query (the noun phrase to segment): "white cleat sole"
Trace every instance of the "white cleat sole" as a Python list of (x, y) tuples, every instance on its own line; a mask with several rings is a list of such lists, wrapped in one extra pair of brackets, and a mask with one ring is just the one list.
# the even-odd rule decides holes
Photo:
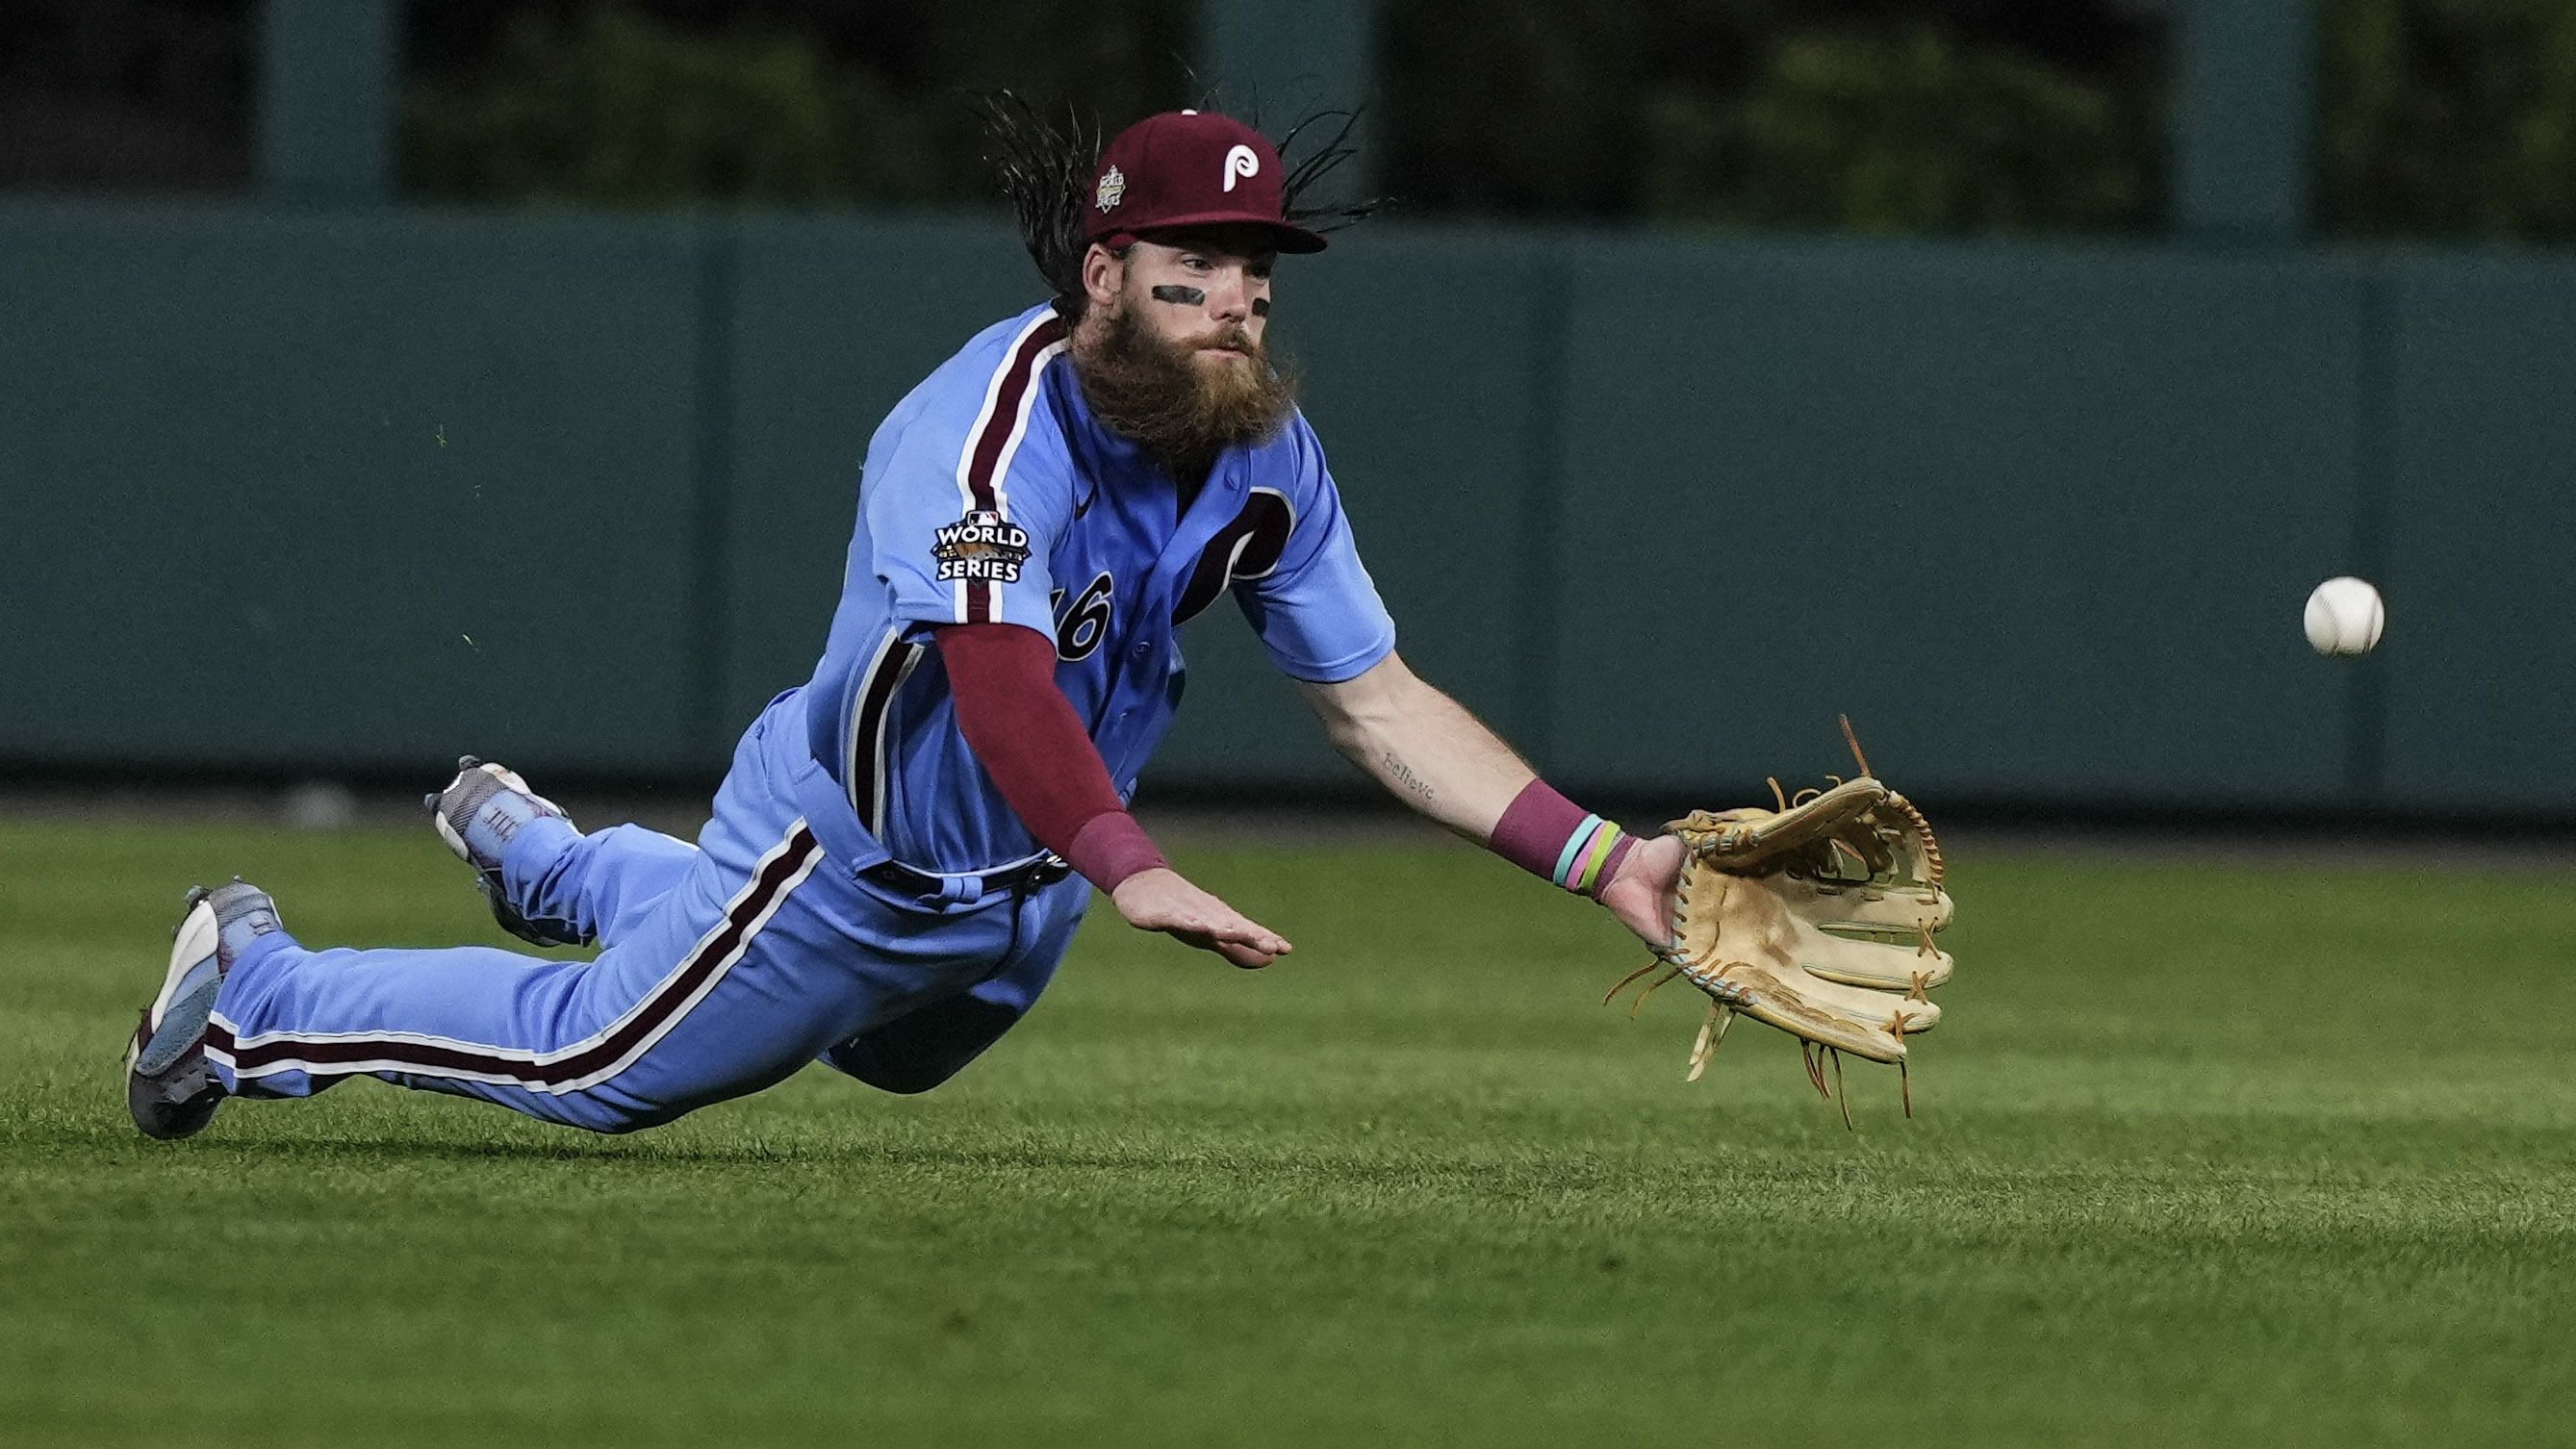
[(183, 983), (199, 966), (212, 960), (217, 955), (220, 933), (216, 913), (210, 899), (200, 893), (175, 931), (173, 947), (165, 979), (145, 1015), (145, 1027), (130, 1044), (125, 1061), (129, 1071), (135, 1067), (146, 1041), (164, 1022)]

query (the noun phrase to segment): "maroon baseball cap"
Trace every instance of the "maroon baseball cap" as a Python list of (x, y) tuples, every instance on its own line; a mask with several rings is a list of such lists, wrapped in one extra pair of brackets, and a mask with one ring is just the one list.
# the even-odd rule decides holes
[(1255, 129), (1222, 114), (1184, 110), (1157, 114), (1133, 124), (1111, 140), (1099, 160), (1083, 232), (1087, 240), (1118, 247), (1156, 230), (1243, 223), (1268, 229), (1281, 253), (1314, 253), (1327, 247), (1325, 238), (1285, 219), (1285, 169), (1275, 147)]

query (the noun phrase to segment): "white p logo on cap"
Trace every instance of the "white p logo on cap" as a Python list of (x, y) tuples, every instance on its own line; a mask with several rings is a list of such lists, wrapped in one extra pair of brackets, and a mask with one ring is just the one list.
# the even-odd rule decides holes
[(1259, 160), (1255, 151), (1247, 145), (1239, 144), (1231, 148), (1226, 156), (1222, 190), (1229, 193), (1234, 189), (1237, 178), (1248, 178), (1258, 174)]

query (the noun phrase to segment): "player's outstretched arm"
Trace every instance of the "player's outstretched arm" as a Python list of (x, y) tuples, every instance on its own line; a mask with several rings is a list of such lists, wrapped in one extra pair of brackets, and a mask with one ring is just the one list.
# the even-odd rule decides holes
[(1673, 839), (1637, 840), (1614, 824), (1573, 805), (1539, 779), (1528, 763), (1462, 705), (1415, 675), (1399, 656), (1392, 654), (1348, 682), (1305, 684), (1305, 693), (1337, 748), (1418, 813), (1566, 888), (1597, 900), (1653, 947), (1670, 945), (1668, 905), (1681, 860), (1681, 844)]
[(998, 790), (1034, 836), (1107, 894), (1129, 925), (1174, 937), (1247, 969), (1262, 967), (1291, 950), (1288, 942), (1180, 876), (1124, 808), (1096, 749), (1054, 680), (1055, 648), (1051, 638), (1016, 624), (985, 623), (941, 627), (934, 634), (948, 673), (961, 731)]
[(1336, 748), (1407, 805), (1451, 831), (1479, 843), (1487, 842), (1510, 803), (1536, 777), (1534, 770), (1495, 733), (1458, 702), (1414, 674), (1399, 655), (1391, 654), (1364, 673), (1342, 682), (1302, 686)]

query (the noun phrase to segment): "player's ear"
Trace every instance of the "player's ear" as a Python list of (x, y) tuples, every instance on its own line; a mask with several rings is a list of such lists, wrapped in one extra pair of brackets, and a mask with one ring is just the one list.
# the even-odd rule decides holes
[(1126, 249), (1114, 250), (1101, 243), (1092, 243), (1086, 252), (1083, 262), (1082, 277), (1088, 301), (1092, 307), (1103, 307), (1115, 302), (1123, 286), (1127, 254)]

